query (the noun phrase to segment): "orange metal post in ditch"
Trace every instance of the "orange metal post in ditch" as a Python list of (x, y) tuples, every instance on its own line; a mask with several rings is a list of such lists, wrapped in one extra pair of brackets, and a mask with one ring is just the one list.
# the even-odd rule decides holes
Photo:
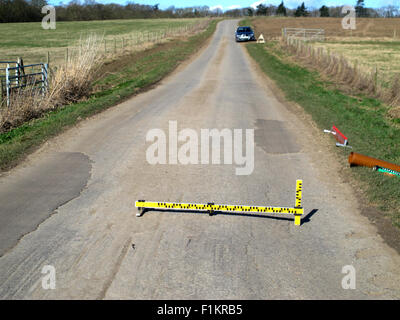
[(385, 161), (370, 157), (360, 154), (353, 152), (351, 152), (348, 161), (351, 167), (352, 166), (364, 166), (372, 168), (376, 166), (382, 167), (388, 169), (400, 172), (400, 166), (395, 164), (390, 163)]

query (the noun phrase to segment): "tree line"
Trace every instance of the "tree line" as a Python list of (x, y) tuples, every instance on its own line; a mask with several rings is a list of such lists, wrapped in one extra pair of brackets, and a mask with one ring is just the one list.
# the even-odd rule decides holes
[[(154, 5), (144, 5), (130, 2), (125, 5), (115, 4), (116, 3), (104, 4), (97, 3), (93, 0), (84, 0), (84, 2), (77, 0), (73, 0), (68, 3), (55, 6), (57, 21), (82, 21), (99, 20), (122, 19), (170, 18), (191, 18), (221, 15), (219, 12), (211, 12), (208, 6), (201, 6), (182, 8), (176, 8), (172, 6), (164, 10), (160, 9), (158, 4)], [(44, 16), (41, 12), (41, 8), (47, 4), (47, 0), (0, 0), (0, 23), (7, 22), (40, 22)]]
[[(152, 5), (144, 5), (130, 2), (125, 5), (116, 4), (112, 3), (108, 4), (101, 4), (94, 1), (96, 0), (85, 0), (82, 2), (79, 0), (73, 0), (68, 3), (56, 6), (56, 13), (57, 21), (78, 21), (99, 20), (122, 19), (157, 18), (188, 18), (222, 16), (234, 17), (251, 16), (282, 16), (305, 17), (309, 16), (314, 17), (342, 17), (341, 7), (328, 7), (324, 5), (320, 8), (307, 8), (304, 2), (294, 10), (286, 7), (283, 0), (279, 6), (263, 4), (258, 5), (256, 9), (250, 7), (225, 11), (218, 9), (211, 11), (208, 6), (199, 6), (183, 8), (177, 8), (173, 6), (166, 9), (160, 9), (158, 4)], [(0, 23), (11, 22), (37, 22), (41, 21), (44, 15), (41, 11), (42, 7), (47, 4), (47, 0), (0, 0)], [(357, 0), (355, 6), (357, 17), (400, 17), (400, 11), (398, 7), (392, 6), (388, 6), (378, 9), (374, 9), (365, 7), (364, 0)]]
[[(280, 5), (277, 6), (264, 4), (260, 4), (255, 8), (246, 8), (231, 10), (224, 13), (224, 15), (240, 17), (238, 16), (280, 16), (303, 17), (343, 17), (342, 6), (336, 6), (328, 7), (324, 4), (319, 8), (307, 8), (304, 2), (295, 9), (291, 9), (286, 7), (283, 0)], [(378, 9), (365, 7), (365, 0), (356, 0), (355, 6), (356, 16), (359, 17), (370, 17), (374, 18), (379, 17), (384, 17), (389, 18), (400, 17), (400, 11), (398, 7), (391, 5), (379, 8)]]

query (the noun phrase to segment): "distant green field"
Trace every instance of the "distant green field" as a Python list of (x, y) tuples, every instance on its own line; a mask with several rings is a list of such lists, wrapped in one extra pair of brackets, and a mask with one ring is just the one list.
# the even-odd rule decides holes
[(42, 28), (40, 22), (34, 23), (4, 23), (0, 24), (0, 61), (8, 60), (13, 61), (18, 57), (22, 57), (25, 63), (31, 63), (44, 62), (47, 57), (47, 52), (50, 52), (50, 59), (54, 62), (61, 62), (65, 57), (66, 47), (72, 48), (79, 45), (79, 40), (90, 34), (94, 33), (105, 38), (107, 42), (105, 50), (113, 51), (116, 45), (120, 49), (123, 45), (131, 47), (140, 43), (166, 34), (183, 33), (188, 29), (192, 28), (202, 22), (202, 19), (134, 19), (132, 20), (79, 21), (77, 22), (57, 22), (55, 30), (46, 30)]

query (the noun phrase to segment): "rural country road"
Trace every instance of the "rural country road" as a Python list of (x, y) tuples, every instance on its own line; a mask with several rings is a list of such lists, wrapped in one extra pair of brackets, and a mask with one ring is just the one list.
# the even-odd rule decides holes
[[(0, 299), (369, 299), (400, 299), (400, 260), (396, 251), (385, 244), (374, 226), (361, 214), (352, 188), (339, 177), (340, 166), (335, 158), (325, 152), (324, 138), (318, 138), (310, 122), (278, 99), (267, 79), (262, 76), (248, 56), (243, 44), (236, 44), (233, 37), (238, 20), (220, 22), (210, 43), (189, 63), (167, 78), (155, 88), (89, 119), (48, 142), (19, 166), (0, 177)], [(149, 164), (145, 154), (152, 142), (146, 142), (146, 134), (153, 129), (162, 129), (167, 135), (170, 121), (176, 121), (178, 130), (189, 128), (198, 132), (202, 129), (254, 129), (254, 171), (249, 175), (235, 175), (236, 164)], [(224, 214), (213, 215), (183, 212), (150, 211), (137, 218), (134, 202), (139, 199), (154, 201), (290, 206), (294, 205), (296, 179), (303, 179), (303, 202), (305, 216), (300, 227), (294, 225), (292, 216), (265, 214), (259, 216)], [(54, 266), (56, 273), (56, 289), (43, 290), (41, 270), (46, 265)], [(342, 267), (352, 265), (356, 272), (356, 289), (342, 289)]]

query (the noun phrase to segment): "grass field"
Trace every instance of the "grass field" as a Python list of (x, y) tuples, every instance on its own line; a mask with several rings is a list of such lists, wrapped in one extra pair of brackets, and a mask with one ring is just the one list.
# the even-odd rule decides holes
[(212, 20), (204, 31), (182, 39), (171, 39), (165, 42), (156, 44), (142, 51), (132, 52), (103, 66), (99, 72), (102, 76), (95, 83), (95, 91), (87, 100), (65, 106), (45, 114), (40, 118), (29, 121), (20, 126), (0, 135), (0, 171), (14, 166), (29, 153), (48, 139), (58, 134), (67, 128), (88, 117), (110, 107), (159, 81), (165, 76), (175, 69), (178, 64), (197, 51), (215, 31), (217, 20)]
[(47, 52), (50, 52), (50, 59), (53, 64), (57, 64), (65, 60), (66, 52), (66, 48), (69, 47), (69, 55), (73, 47), (78, 47), (80, 39), (85, 37), (90, 34), (96, 34), (105, 38), (107, 42), (104, 50), (113, 51), (115, 45), (120, 49), (123, 45), (131, 47), (143, 42), (149, 41), (157, 37), (185, 32), (189, 29), (199, 25), (205, 19), (136, 19), (132, 20), (79, 21), (73, 22), (57, 22), (55, 30), (46, 30), (41, 27), (41, 23), (4, 23), (0, 24), (0, 61), (8, 60), (15, 61), (17, 57), (22, 57), (25, 64), (31, 63), (46, 62), (47, 56)]
[(361, 38), (370, 38), (373, 40), (377, 40), (375, 38), (400, 40), (400, 19), (398, 18), (389, 19), (381, 18), (357, 18), (356, 23), (356, 30), (343, 30), (341, 22), (343, 18), (298, 18), (276, 17), (257, 17), (251, 19), (251, 22), (257, 31), (257, 33), (263, 33), (264, 37), (269, 38), (280, 37), (282, 28), (313, 28), (317, 29), (321, 28), (325, 30), (325, 33), (328, 38), (334, 38), (339, 37), (341, 38), (348, 37), (356, 39)]
[(353, 64), (359, 64), (366, 72), (370, 72), (376, 67), (378, 71), (378, 81), (381, 86), (388, 87), (395, 76), (400, 73), (400, 41), (389, 41), (377, 39), (373, 41), (361, 39), (357, 41), (346, 39), (341, 40), (330, 40), (323, 43), (315, 43), (315, 47), (321, 47), (344, 56), (349, 61)]
[[(302, 106), (306, 112), (310, 114), (321, 130), (329, 128), (335, 123), (348, 136), (353, 147), (353, 151), (395, 163), (400, 165), (400, 129), (398, 125), (387, 118), (388, 107), (379, 100), (359, 95), (349, 96), (333, 83), (327, 80), (323, 80), (317, 72), (299, 65), (291, 58), (289, 53), (282, 50), (277, 41), (267, 41), (266, 45), (250, 44), (246, 47), (250, 54), (268, 76), (273, 79), (285, 94), (287, 99), (295, 102)], [(393, 224), (400, 228), (400, 179), (387, 177), (364, 167), (349, 168), (347, 161), (349, 150), (342, 148), (331, 147), (339, 154), (343, 162), (343, 170), (346, 175), (352, 175), (361, 182), (362, 188), (369, 199), (369, 203), (376, 206), (385, 212), (392, 220)], [(248, 20), (243, 20), (241, 24), (253, 24)], [(256, 33), (261, 32), (255, 26)], [(391, 66), (391, 60), (387, 64)]]
[(316, 42), (314, 46), (325, 48), (331, 52), (342, 55), (349, 61), (354, 64), (358, 64), (360, 68), (369, 73), (377, 67), (378, 73), (378, 80), (380, 85), (388, 87), (396, 74), (400, 73), (400, 19), (386, 19), (358, 18), (356, 21), (356, 30), (344, 30), (341, 24), (342, 18), (268, 18), (259, 17), (251, 19), (251, 23), (255, 28), (257, 34), (262, 33), (266, 39), (276, 39), (281, 36), (283, 27), (325, 29), (326, 42)]

